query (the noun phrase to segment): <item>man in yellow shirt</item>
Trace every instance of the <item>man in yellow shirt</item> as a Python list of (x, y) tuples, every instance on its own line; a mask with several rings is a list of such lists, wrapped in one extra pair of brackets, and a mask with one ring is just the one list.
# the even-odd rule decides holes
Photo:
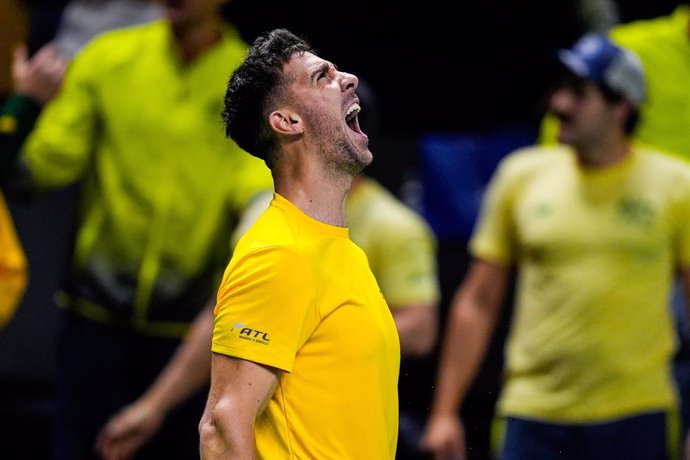
[(452, 303), (430, 418), (423, 443), (436, 459), (464, 456), (464, 431), (458, 411), (483, 356), (513, 269), (517, 274), (516, 302), (507, 345), (503, 386), (498, 403), (498, 414), (505, 419), (505, 433), (501, 450), (501, 459), (640, 460), (672, 458), (667, 441), (674, 428), (668, 416), (676, 410), (677, 396), (670, 372), (675, 343), (673, 320), (667, 304), (676, 274), (690, 288), (690, 166), (678, 159), (633, 145), (629, 139), (635, 127), (638, 108), (645, 95), (644, 75), (638, 58), (601, 35), (588, 35), (560, 54), (567, 76), (550, 97), (550, 110), (560, 122), (559, 141), (564, 145), (528, 147), (512, 153), (501, 162), (488, 189), (470, 247), (474, 260)]
[[(416, 459), (420, 456), (418, 440), (426, 415), (426, 393), (431, 391), (418, 368), (426, 364), (435, 346), (438, 333), (438, 304), (440, 297), (436, 250), (436, 237), (426, 221), (373, 178), (361, 172), (354, 180), (346, 202), (346, 210), (350, 238), (365, 251), (371, 269), (392, 312), (400, 340), (401, 366), (399, 384), (400, 398), (400, 422), (396, 459)], [(127, 458), (156, 433), (169, 411), (210, 378), (211, 343), (213, 316), (210, 309), (200, 315), (182, 347), (149, 389), (140, 397), (111, 418), (99, 437), (98, 449), (104, 459)], [(360, 80), (357, 92), (365, 117), (358, 116), (360, 127), (370, 136), (376, 129), (376, 99), (368, 86)], [(263, 203), (257, 202), (245, 213), (255, 217), (245, 219), (244, 224), (254, 220), (267, 208), (270, 198)], [(237, 227), (233, 239), (234, 243), (247, 229)]]
[(393, 318), (361, 249), (349, 239), (345, 203), (353, 178), (372, 161), (367, 138), (358, 125), (357, 77), (337, 70), (333, 64), (315, 55), (307, 43), (282, 28), (258, 38), (228, 84), (224, 117), (228, 134), (243, 148), (266, 162), (274, 178), (275, 196), (268, 208), (238, 242), (218, 292), (212, 348), (213, 352), (209, 400), (200, 424), (202, 458), (291, 458), (394, 459), (398, 424), (397, 383), (401, 350)]
[[(634, 52), (640, 58), (645, 72), (648, 96), (640, 106), (640, 121), (633, 135), (633, 142), (638, 145), (647, 146), (690, 162), (690, 92), (687, 87), (690, 76), (690, 6), (687, 1), (681, 1), (669, 14), (617, 24), (609, 30), (608, 34), (612, 41)], [(671, 302), (676, 321), (679, 346), (674, 362), (674, 369), (681, 400), (681, 415), (684, 431), (689, 433), (690, 421), (690, 322), (688, 318), (688, 307), (685, 303), (680, 286), (676, 286)], [(557, 131), (557, 121), (551, 116), (547, 116), (542, 127), (542, 141), (553, 142)], [(686, 436), (686, 456), (690, 459), (690, 436)]]

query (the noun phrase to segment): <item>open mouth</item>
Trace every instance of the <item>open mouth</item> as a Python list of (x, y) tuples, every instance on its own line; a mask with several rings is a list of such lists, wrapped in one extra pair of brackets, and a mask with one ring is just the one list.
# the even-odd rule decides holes
[(357, 103), (353, 103), (348, 109), (346, 113), (345, 119), (346, 123), (350, 129), (360, 134), (362, 134), (358, 121), (358, 115), (361, 110), (361, 106)]

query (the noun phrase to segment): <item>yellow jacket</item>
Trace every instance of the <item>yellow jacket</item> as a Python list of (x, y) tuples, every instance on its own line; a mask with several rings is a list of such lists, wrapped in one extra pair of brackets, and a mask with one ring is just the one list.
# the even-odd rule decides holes
[(262, 161), (248, 154), (225, 137), (221, 117), (223, 97), (230, 73), (243, 60), (247, 47), (234, 28), (228, 26), (221, 40), (196, 60), (185, 65), (178, 60), (169, 23), (158, 21), (149, 24), (108, 31), (92, 41), (72, 60), (60, 92), (42, 111), (35, 127), (24, 143), (22, 156), (38, 189), (53, 189), (80, 182), (81, 203), (74, 245), (73, 265), (63, 293), (58, 299), (61, 305), (97, 321), (156, 336), (181, 337), (214, 290), (230, 255), (230, 235), (245, 206), (256, 193), (272, 189), (271, 173)]

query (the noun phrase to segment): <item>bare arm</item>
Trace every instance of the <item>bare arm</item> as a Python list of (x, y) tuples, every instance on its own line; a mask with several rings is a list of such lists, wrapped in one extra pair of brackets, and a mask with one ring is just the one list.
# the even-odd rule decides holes
[(509, 279), (509, 269), (496, 263), (475, 259), (470, 268), (468, 274), (456, 293), (452, 303), (441, 355), (432, 409), (422, 442), (424, 449), (432, 454), (434, 459), (463, 459), (465, 454), (464, 432), (459, 417), (460, 406), (474, 378), (483, 359), (495, 326)]
[(168, 412), (209, 382), (211, 365), (211, 340), (213, 328), (213, 305), (209, 304), (197, 316), (184, 343), (180, 346), (171, 360), (147, 391), (139, 398), (115, 414), (102, 429), (97, 439), (96, 449), (103, 458), (109, 460), (128, 459), (157, 432)]
[(396, 325), (400, 339), (402, 356), (407, 357), (424, 357), (429, 355), (436, 343), (438, 332), (438, 320), (437, 309), (435, 305), (421, 305), (404, 306), (392, 308), (392, 312)]
[(253, 460), (257, 458), (254, 434), (254, 424), (257, 417), (262, 412), (275, 389), (278, 379), (277, 371), (255, 363), (214, 353), (212, 357), (211, 385), (207, 404), (199, 426), (201, 459), (205, 460), (222, 459), (240, 459)]

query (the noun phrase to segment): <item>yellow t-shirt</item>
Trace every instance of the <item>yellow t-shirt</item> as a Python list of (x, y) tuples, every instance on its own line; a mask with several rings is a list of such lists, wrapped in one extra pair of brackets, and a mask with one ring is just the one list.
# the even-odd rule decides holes
[(352, 191), (347, 200), (347, 212), (350, 237), (367, 255), (371, 269), (389, 305), (393, 309), (408, 305), (429, 305), (436, 306), (440, 296), (436, 255), (437, 242), (434, 233), (424, 219), (402, 203), (376, 181), (365, 177)]
[(20, 242), (16, 234), (12, 218), (1, 193), (0, 194), (0, 327), (4, 326), (12, 317), (26, 288), (28, 277), (27, 262)]
[(595, 422), (647, 411), (670, 409), (675, 402), (670, 365), (675, 346), (674, 328), (668, 301), (676, 267), (690, 267), (690, 166), (672, 157), (638, 149), (622, 163), (596, 171), (580, 169), (572, 152), (564, 147), (525, 148), (503, 159), (489, 187), (477, 228), (470, 245), (473, 256), (517, 266), (519, 275), (513, 321), (507, 343), (505, 381), (498, 405), (500, 413), (557, 422)]
[(279, 385), (255, 426), (256, 445), (261, 459), (307, 458), (330, 459), (393, 459), (395, 455), (398, 425), (397, 383), (400, 358), (399, 338), (392, 316), (369, 267), (364, 252), (349, 239), (348, 229), (325, 224), (308, 217), (280, 195), (276, 195), (266, 211), (239, 241), (226, 271), (218, 293), (212, 351), (260, 363), (280, 369)]

